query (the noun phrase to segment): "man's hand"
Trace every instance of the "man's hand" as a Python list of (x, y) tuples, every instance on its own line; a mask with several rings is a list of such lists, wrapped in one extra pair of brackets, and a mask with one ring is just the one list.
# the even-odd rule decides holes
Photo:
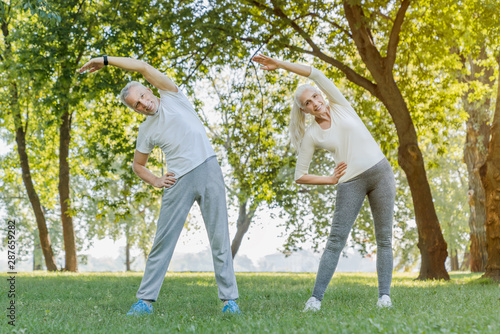
[(340, 162), (334, 169), (334, 175), (332, 176), (333, 180), (333, 184), (337, 184), (339, 180), (345, 173), (346, 167), (347, 169), (347, 164), (344, 162)]
[(169, 188), (175, 184), (176, 180), (173, 173), (168, 173), (160, 177), (155, 176), (146, 166), (148, 160), (149, 154), (143, 153), (137, 150), (135, 150), (134, 158), (132, 166), (133, 171), (144, 181), (149, 184), (155, 187), (160, 188)]
[(104, 58), (102, 57), (97, 57), (99, 58), (94, 58), (89, 61), (79, 69), (79, 73), (81, 74), (86, 71), (89, 70), (89, 73), (91, 73), (99, 70), (105, 66), (104, 63)]
[(174, 174), (169, 172), (169, 173), (166, 174), (158, 178), (154, 181), (153, 186), (159, 188), (165, 188), (163, 187), (169, 188), (175, 184), (176, 180), (174, 177), (175, 176)]

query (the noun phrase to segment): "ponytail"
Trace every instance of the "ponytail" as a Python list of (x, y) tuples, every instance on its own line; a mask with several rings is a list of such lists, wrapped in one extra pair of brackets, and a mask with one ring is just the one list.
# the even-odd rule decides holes
[(306, 115), (301, 109), (302, 105), (299, 99), (303, 92), (307, 90), (311, 90), (315, 91), (319, 93), (318, 89), (310, 84), (305, 84), (298, 87), (294, 94), (293, 103), (290, 115), (289, 131), (291, 139), (291, 143), (297, 152), (298, 151), (305, 133), (306, 123)]

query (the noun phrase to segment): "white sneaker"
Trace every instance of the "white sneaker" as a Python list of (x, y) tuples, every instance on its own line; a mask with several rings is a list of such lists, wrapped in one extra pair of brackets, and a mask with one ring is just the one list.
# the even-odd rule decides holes
[(392, 307), (392, 305), (391, 298), (387, 295), (381, 295), (383, 296), (378, 299), (377, 306), (381, 308), (387, 308)]
[(310, 297), (306, 303), (305, 307), (303, 311), (303, 312), (307, 312), (311, 311), (315, 312), (320, 310), (321, 306), (321, 301), (314, 297)]

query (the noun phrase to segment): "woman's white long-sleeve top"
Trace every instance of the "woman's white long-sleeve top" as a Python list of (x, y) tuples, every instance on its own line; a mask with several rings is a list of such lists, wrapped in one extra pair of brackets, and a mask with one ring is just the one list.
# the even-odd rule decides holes
[(335, 163), (345, 162), (348, 165), (344, 175), (340, 178), (339, 183), (345, 182), (364, 172), (384, 158), (383, 153), (362, 121), (346, 99), (334, 84), (320, 71), (313, 67), (309, 76), (326, 96), (329, 102), (331, 118), (331, 127), (323, 130), (315, 120), (311, 125), (307, 128), (299, 150), (295, 173), (295, 181), (307, 173), (314, 153), (316, 148), (322, 148), (332, 153)]

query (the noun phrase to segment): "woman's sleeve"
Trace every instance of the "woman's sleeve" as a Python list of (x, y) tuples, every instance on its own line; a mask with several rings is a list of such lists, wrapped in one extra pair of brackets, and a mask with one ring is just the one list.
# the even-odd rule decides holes
[(333, 103), (350, 107), (349, 103), (342, 94), (332, 81), (327, 78), (322, 72), (311, 66), (311, 73), (309, 76), (310, 79), (313, 80), (320, 89), (327, 97), (330, 102)]
[(302, 177), (303, 175), (307, 174), (315, 149), (314, 141), (311, 136), (306, 133), (301, 143), (298, 155), (295, 171), (295, 181)]

